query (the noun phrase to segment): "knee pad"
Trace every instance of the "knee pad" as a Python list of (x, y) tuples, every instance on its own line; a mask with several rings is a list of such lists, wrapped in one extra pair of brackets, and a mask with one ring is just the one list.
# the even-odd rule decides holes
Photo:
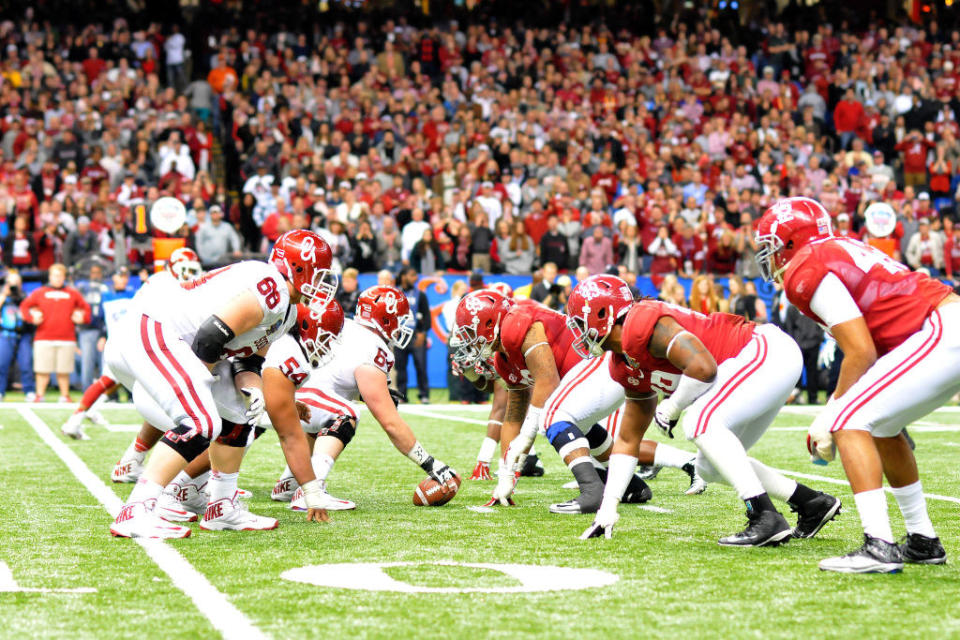
[(239, 424), (224, 420), (222, 424), (221, 434), (216, 440), (217, 443), (227, 446), (240, 448), (246, 446), (250, 440), (250, 434), (253, 428), (250, 424)]
[(189, 462), (191, 462), (209, 447), (210, 441), (199, 433), (197, 429), (181, 425), (166, 432), (162, 441)]
[(561, 457), (565, 457), (570, 451), (580, 448), (589, 448), (589, 443), (577, 425), (569, 422), (558, 422), (551, 425), (547, 429), (546, 435), (551, 444)]
[(613, 440), (605, 428), (598, 423), (594, 423), (588, 431), (585, 436), (587, 440), (593, 457), (596, 457), (606, 452), (613, 445)]
[(345, 448), (355, 435), (356, 425), (354, 418), (346, 415), (341, 415), (328, 425), (323, 427), (318, 434), (320, 436), (326, 436), (333, 437), (341, 441)]

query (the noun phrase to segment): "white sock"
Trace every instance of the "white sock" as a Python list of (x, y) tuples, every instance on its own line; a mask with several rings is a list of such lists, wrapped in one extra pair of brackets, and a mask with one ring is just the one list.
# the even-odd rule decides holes
[(209, 481), (211, 473), (209, 470), (188, 481), (195, 485), (198, 489), (198, 491), (202, 491)]
[(326, 454), (315, 452), (312, 458), (312, 464), (317, 480), (324, 482), (328, 476), (334, 465), (335, 459)]
[(535, 444), (531, 444), (530, 448), (527, 455), (530, 456), (537, 455), (536, 449), (535, 448)]
[(639, 460), (633, 456), (625, 454), (612, 454), (609, 459), (608, 473), (603, 495), (603, 504), (609, 506), (618, 503), (630, 482), (636, 470)]
[(586, 463), (592, 465), (592, 459), (588, 456), (580, 456), (570, 461), (567, 466), (572, 471), (575, 466)]
[(191, 477), (184, 471), (179, 472), (176, 477), (172, 480), (170, 484), (175, 485), (183, 486), (185, 484), (192, 483), (193, 481)]
[[(477, 462), (484, 462), (489, 464), (496, 450), (497, 443), (493, 438), (485, 437), (481, 445), (480, 450), (477, 456)], [(532, 448), (531, 453), (532, 455)]]
[(291, 478), (295, 478), (290, 469), (289, 466), (286, 466), (280, 477), (278, 479), (278, 483), (286, 479)]
[(654, 461), (654, 466), (661, 467), (682, 468), (685, 464), (693, 462), (695, 454), (659, 442), (655, 450)]
[(742, 500), (746, 500), (764, 493), (764, 488), (749, 462), (747, 454), (738, 438), (730, 431), (722, 427), (715, 427), (696, 438), (694, 442), (710, 463), (727, 483), (735, 489)]
[(922, 491), (922, 485), (919, 480), (914, 483), (903, 487), (891, 488), (891, 492), (894, 496), (905, 521), (906, 531), (911, 534), (919, 534), (933, 539), (936, 535), (927, 511), (926, 501)]
[(770, 496), (781, 501), (787, 502), (796, 490), (797, 486), (797, 482), (782, 475), (753, 458), (749, 458), (752, 467), (763, 487)]
[(238, 473), (224, 473), (213, 471), (210, 476), (208, 484), (209, 501), (212, 503), (222, 499), (233, 499), (236, 493)]
[(892, 543), (893, 536), (887, 511), (886, 496), (883, 489), (879, 488), (854, 494), (854, 498), (861, 520), (864, 531), (867, 535)]
[(145, 478), (141, 477), (135, 485), (127, 501), (127, 504), (157, 499), (160, 495), (163, 489), (161, 485)]

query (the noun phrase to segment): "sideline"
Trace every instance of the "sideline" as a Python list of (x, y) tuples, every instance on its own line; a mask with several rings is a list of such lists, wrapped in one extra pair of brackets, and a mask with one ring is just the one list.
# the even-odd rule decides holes
[[(266, 635), (260, 630), (238, 609), (175, 549), (159, 540), (133, 539), (171, 580), (176, 587), (189, 597), (217, 631), (225, 638), (241, 640), (252, 639), (267, 639)], [(83, 486), (95, 497), (111, 516), (115, 517), (123, 505), (122, 500), (94, 474), (70, 448), (54, 434), (47, 424), (34, 413), (32, 408), (21, 405), (16, 410), (39, 436), (54, 452)], [(110, 536), (105, 525), (102, 536)]]

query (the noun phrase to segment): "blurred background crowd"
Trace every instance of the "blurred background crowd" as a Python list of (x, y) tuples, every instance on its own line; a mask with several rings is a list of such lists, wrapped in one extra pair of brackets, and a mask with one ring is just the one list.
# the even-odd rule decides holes
[[(951, 2), (686, 2), (369, 2), (273, 3), (203, 0), (159, 2), (11, 2), (0, 13), (0, 242), (7, 275), (1, 296), (0, 384), (43, 396), (46, 384), (33, 378), (32, 339), (50, 336), (24, 299), (55, 270), (46, 287), (79, 292), (53, 339), (76, 343), (75, 387), (98, 373), (97, 353), (105, 333), (101, 301), (129, 294), (155, 265), (155, 239), (166, 237), (149, 224), (149, 205), (162, 195), (181, 198), (189, 218), (178, 234), (208, 267), (265, 254), (282, 231), (312, 227), (334, 248), (336, 269), (347, 274), (341, 295), (347, 310), (364, 275), (406, 283), (414, 293), (420, 277), (460, 273), (464, 291), (468, 274), (528, 276), (531, 295), (561, 310), (570, 285), (587, 273), (617, 272), (640, 291), (705, 312), (728, 311), (782, 324), (818, 348), (823, 336), (790, 314), (771, 288), (758, 285), (752, 224), (770, 203), (787, 194), (818, 197), (833, 215), (838, 233), (863, 238), (909, 265), (951, 281), (960, 277), (960, 125), (960, 34)], [(866, 229), (865, 209), (879, 200), (890, 204), (897, 219), (882, 236)], [(428, 348), (430, 325), (424, 318), (416, 348)], [(70, 375), (57, 377), (66, 397)]]

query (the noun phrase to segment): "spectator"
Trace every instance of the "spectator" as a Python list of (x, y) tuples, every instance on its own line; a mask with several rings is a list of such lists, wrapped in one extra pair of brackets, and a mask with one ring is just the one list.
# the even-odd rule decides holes
[(823, 331), (819, 325), (799, 311), (794, 305), (790, 304), (787, 309), (784, 331), (796, 341), (802, 353), (804, 366), (803, 373), (804, 386), (807, 397), (807, 404), (814, 405), (819, 404), (819, 379), (818, 360), (821, 344), (823, 340)]
[(737, 249), (735, 235), (728, 230), (723, 232), (719, 240), (707, 253), (707, 270), (712, 273), (719, 274), (731, 274), (735, 272), (740, 253)]
[(401, 264), (402, 248), (401, 236), (392, 217), (386, 217), (383, 221), (383, 227), (379, 235), (376, 264), (382, 268), (393, 270)]
[(691, 289), (690, 300), (690, 308), (696, 311), (706, 314), (714, 313), (718, 311), (718, 298), (713, 286), (712, 282), (706, 275), (702, 275), (694, 279)]
[(561, 296), (562, 288), (559, 284), (558, 271), (556, 264), (549, 262), (544, 264), (540, 271), (542, 278), (540, 282), (531, 288), (530, 299), (541, 303), (557, 311), (561, 311), (565, 303), (565, 298), (561, 301)]
[(32, 359), (33, 325), (24, 320), (19, 308), (24, 298), (20, 274), (14, 270), (8, 270), (0, 294), (0, 401), (8, 389), (11, 369), (15, 362), (19, 372), (21, 385), (27, 402), (31, 402), (36, 398)]
[[(458, 401), (465, 404), (481, 402), (486, 398), (486, 394), (476, 389), (474, 385), (462, 376), (452, 374), (452, 354), (448, 348), (447, 359), (447, 386), (449, 390), (449, 399), (454, 402)], [(443, 304), (440, 315), (448, 336), (448, 346), (450, 332), (455, 323), (455, 316), (456, 308), (462, 296), (466, 294), (468, 290), (467, 282), (463, 280), (455, 280), (451, 286), (450, 293), (450, 299)]]
[(410, 221), (405, 224), (402, 228), (401, 235), (401, 255), (404, 263), (409, 263), (410, 258), (410, 254), (416, 244), (424, 238), (424, 232), (431, 229), (429, 222), (425, 221), (423, 208), (418, 207), (412, 208)]
[(643, 252), (642, 241), (639, 235), (636, 225), (622, 224), (622, 234), (617, 245), (617, 264), (623, 266), (630, 272), (637, 273), (642, 270), (642, 260)]
[(532, 240), (527, 234), (522, 220), (517, 220), (511, 225), (505, 224), (509, 230), (509, 238), (501, 243), (498, 236), (498, 254), (505, 273), (515, 275), (525, 275), (531, 273), (535, 256), (535, 246)]
[(768, 320), (767, 306), (763, 299), (758, 295), (756, 285), (754, 281), (746, 281), (744, 287), (745, 297), (754, 299), (754, 314), (751, 320), (758, 323), (766, 323)]
[(650, 267), (650, 273), (656, 278), (669, 273), (675, 273), (677, 269), (677, 261), (679, 253), (675, 245), (669, 237), (669, 228), (665, 225), (661, 225), (653, 239), (647, 247), (647, 251), (653, 258)]
[(77, 342), (80, 355), (80, 389), (86, 389), (93, 382), (95, 377), (99, 377), (100, 367), (99, 358), (102, 348), (98, 350), (98, 342), (105, 330), (105, 324), (102, 304), (102, 300), (108, 289), (103, 280), (103, 267), (99, 264), (92, 264), (89, 269), (88, 279), (75, 282), (76, 289), (90, 308), (90, 320), (76, 326)]
[(74, 369), (74, 360), (77, 347), (75, 325), (89, 323), (91, 310), (77, 289), (65, 286), (67, 270), (64, 264), (53, 264), (48, 273), (48, 284), (37, 289), (24, 299), (20, 306), (20, 313), (25, 320), (37, 326), (33, 346), (33, 366), (36, 377), (37, 400), (42, 402), (52, 373), (56, 375), (61, 402), (69, 402), (69, 375)]
[(377, 257), (379, 250), (379, 243), (368, 220), (363, 220), (359, 223), (357, 233), (349, 238), (352, 261), (352, 265), (357, 272), (375, 272), (378, 267)]
[(358, 285), (358, 270), (354, 268), (349, 268), (344, 270), (341, 276), (336, 296), (337, 301), (343, 309), (345, 317), (353, 319), (360, 293)]
[(541, 264), (552, 263), (565, 270), (570, 267), (570, 247), (566, 236), (559, 231), (559, 219), (555, 216), (549, 216), (546, 221), (547, 227), (545, 233), (541, 236), (539, 246), (539, 256)]
[(914, 130), (894, 147), (901, 152), (903, 165), (904, 185), (918, 187), (926, 185), (927, 181), (927, 165), (926, 160), (928, 151), (934, 145), (923, 137), (919, 130)]
[(614, 263), (614, 258), (612, 240), (604, 235), (604, 229), (600, 224), (593, 227), (591, 236), (586, 238), (583, 242), (580, 253), (579, 262), (580, 266), (586, 266), (591, 275), (603, 273), (607, 266)]
[(456, 237), (453, 241), (453, 248), (450, 259), (447, 263), (446, 268), (452, 271), (466, 272), (471, 271), (473, 262), (472, 257), (473, 240), (469, 226), (464, 225), (459, 228)]
[(471, 252), (471, 260), (472, 270), (479, 270), (487, 272), (493, 272), (492, 255), (492, 247), (494, 240), (494, 236), (489, 226), (487, 215), (479, 205), (475, 205), (469, 227), (472, 239)]
[(186, 54), (186, 39), (180, 32), (178, 23), (173, 23), (172, 28), (172, 33), (168, 36), (164, 42), (164, 47), (166, 63), (167, 84), (177, 89), (183, 89), (186, 78), (184, 67)]
[(241, 254), (241, 241), (236, 231), (230, 223), (224, 221), (224, 214), (222, 208), (218, 205), (213, 205), (209, 209), (210, 220), (198, 229), (196, 237), (196, 249), (203, 265), (206, 268), (222, 264), (232, 258), (238, 258)]
[(25, 216), (17, 216), (14, 220), (14, 228), (4, 241), (3, 250), (4, 263), (9, 267), (22, 270), (35, 268), (37, 251), (34, 235), (29, 232), (29, 219)]
[(91, 228), (91, 219), (86, 216), (80, 216), (76, 223), (76, 229), (68, 234), (63, 245), (63, 257), (65, 265), (73, 266), (85, 259), (99, 253), (100, 245), (98, 236)]
[(419, 278), (418, 272), (411, 267), (405, 267), (400, 272), (397, 285), (403, 292), (407, 299), (413, 319), (413, 336), (409, 344), (404, 349), (394, 348), (397, 374), (397, 388), (404, 402), (408, 402), (408, 361), (412, 357), (417, 378), (417, 385), (421, 404), (430, 404), (426, 361), (427, 343), (426, 337), (431, 325), (431, 314), (428, 300), (424, 292), (419, 290), (416, 285)]
[(412, 269), (417, 273), (422, 273), (428, 275), (433, 275), (445, 268), (445, 263), (432, 229), (428, 228), (424, 230), (421, 240), (415, 244), (410, 254), (409, 262)]
[(956, 283), (960, 274), (960, 224), (953, 224), (945, 242), (944, 249), (944, 260), (945, 276), (952, 281)]
[(918, 220), (918, 229), (910, 238), (905, 254), (906, 261), (914, 269), (924, 268), (934, 277), (938, 277), (944, 267), (944, 244), (943, 237), (938, 233), (931, 232), (929, 219), (924, 217)]

